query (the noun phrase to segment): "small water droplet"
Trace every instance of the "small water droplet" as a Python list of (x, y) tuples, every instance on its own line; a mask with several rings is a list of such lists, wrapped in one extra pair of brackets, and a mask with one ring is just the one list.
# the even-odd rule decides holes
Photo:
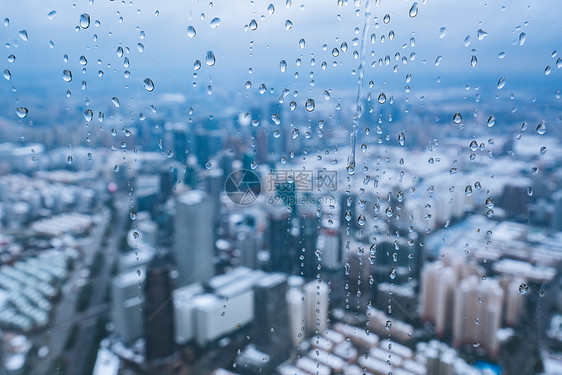
[(378, 101), (380, 104), (384, 104), (386, 101), (386, 95), (384, 93), (380, 93), (378, 97)]
[(290, 20), (286, 20), (285, 24), (285, 28), (286, 30), (290, 30), (292, 28), (293, 24)]
[(536, 132), (541, 135), (545, 134), (546, 130), (546, 126), (544, 122), (542, 122), (537, 125)]
[(54, 9), (53, 11), (49, 12), (48, 15), (47, 14), (49, 20), (53, 20), (55, 17), (57, 13)]
[(280, 63), (280, 68), (281, 72), (285, 72), (287, 68), (287, 64), (285, 60), (281, 60)]
[(268, 8), (267, 9), (267, 10), (270, 15), (273, 14), (274, 14), (275, 10), (274, 6), (273, 4), (269, 4)]
[(441, 27), (439, 31), (439, 36), (440, 38), (444, 38), (446, 34), (447, 29), (445, 28), (447, 27)]
[(528, 285), (525, 283), (521, 283), (519, 287), (519, 291), (521, 295), (526, 295), (529, 289)]
[(116, 97), (114, 97), (111, 99), (113, 104), (114, 104), (114, 106), (118, 108), (120, 106), (120, 102), (118, 98)]
[(481, 29), (480, 28), (477, 32), (477, 36), (478, 40), (481, 40), (485, 38), (488, 34), (488, 33)]

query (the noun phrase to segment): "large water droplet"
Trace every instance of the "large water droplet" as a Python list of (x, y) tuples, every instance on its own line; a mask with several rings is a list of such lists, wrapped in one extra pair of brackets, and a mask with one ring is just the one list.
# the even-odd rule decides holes
[(477, 36), (478, 40), (481, 40), (485, 38), (488, 34), (488, 33), (481, 29), (480, 28), (477, 32)]
[(187, 33), (188, 37), (192, 38), (196, 36), (196, 31), (194, 27), (193, 26), (189, 26), (187, 29)]
[(270, 15), (273, 14), (274, 14), (275, 10), (274, 6), (273, 4), (269, 4), (268, 8), (267, 9), (267, 10)]
[(462, 119), (462, 115), (459, 113), (455, 113), (453, 117), (453, 121), (456, 125), (457, 124), (461, 123)]
[(70, 70), (65, 70), (67, 69), (63, 70), (63, 80), (67, 82), (70, 82), (72, 79), (72, 74)]
[(114, 97), (110, 100), (112, 100), (112, 102), (115, 106), (116, 107), (118, 108), (120, 106), (120, 102), (118, 98), (116, 97)]
[(487, 126), (490, 127), (494, 126), (495, 124), (495, 116), (491, 115), (488, 119), (487, 122)]
[(214, 51), (207, 51), (206, 56), (206, 57), (205, 61), (208, 66), (212, 66), (215, 65), (215, 56), (213, 52)]
[(445, 28), (447, 27), (441, 27), (439, 31), (439, 36), (440, 38), (444, 38), (446, 34), (447, 29)]
[(11, 72), (7, 69), (5, 69), (3, 73), (3, 75), (6, 80), (10, 80), (11, 78)]
[(211, 28), (215, 28), (219, 27), (221, 22), (220, 18), (216, 17), (211, 20), (210, 25)]
[(285, 24), (285, 28), (286, 30), (290, 30), (291, 29), (293, 25), (291, 21), (290, 20), (286, 20)]
[(18, 34), (23, 41), (28, 41), (28, 35), (26, 30), (25, 29), (20, 31), (19, 32)]
[(88, 109), (84, 111), (84, 116), (87, 122), (90, 122), (92, 120), (93, 116), (93, 111), (90, 109)]
[(380, 104), (384, 104), (386, 101), (386, 95), (384, 93), (380, 93), (378, 97), (378, 101)]
[(154, 89), (154, 85), (153, 81), (149, 78), (145, 78), (143, 82), (144, 84), (145, 89), (150, 92), (152, 92)]
[(416, 2), (414, 2), (411, 7), (409, 11), (409, 17), (412, 18), (416, 17), (418, 13), (418, 3)]
[(545, 134), (546, 130), (546, 126), (544, 122), (542, 122), (537, 125), (536, 132), (541, 135)]
[(24, 118), (26, 117), (28, 113), (28, 109), (25, 107), (17, 107), (16, 109), (16, 113), (20, 118)]
[(281, 60), (280, 63), (280, 68), (281, 72), (285, 72), (287, 68), (287, 64), (285, 60)]
[(254, 19), (252, 19), (249, 24), (249, 28), (251, 31), (255, 31), (258, 27), (257, 21)]
[(505, 78), (501, 77), (498, 82), (497, 85), (497, 89), (502, 89), (505, 85), (506, 81)]
[(315, 103), (314, 99), (307, 99), (305, 105), (306, 110), (309, 112), (310, 112), (314, 111), (315, 107)]
[(519, 41), (519, 45), (521, 46), (525, 43), (526, 37), (526, 33), (522, 32), (519, 36), (518, 41)]
[(80, 27), (83, 29), (87, 29), (90, 25), (90, 18), (89, 14), (85, 13), (84, 13), (80, 15)]

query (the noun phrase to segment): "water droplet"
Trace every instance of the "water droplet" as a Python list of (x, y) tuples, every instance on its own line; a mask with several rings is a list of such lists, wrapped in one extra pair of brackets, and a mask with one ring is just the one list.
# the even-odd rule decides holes
[(456, 125), (457, 124), (461, 123), (462, 119), (462, 115), (459, 113), (455, 113), (453, 117), (453, 121)]
[(220, 18), (216, 17), (217, 18), (213, 18), (210, 23), (210, 27), (214, 29), (215, 28), (219, 27), (221, 22)]
[(254, 19), (252, 19), (249, 24), (249, 28), (251, 31), (255, 31), (258, 27), (257, 21)]
[(201, 67), (201, 62), (198, 60), (197, 59), (194, 63), (193, 68), (194, 66), (194, 70), (199, 70)]
[(544, 69), (544, 74), (547, 75), (549, 75), (551, 72), (552, 71), (551, 66), (546, 66), (545, 71)]
[(263, 95), (266, 91), (266, 85), (262, 83), (262, 85), (261, 83), (258, 89), (259, 93)]
[(444, 38), (446, 34), (447, 29), (445, 28), (447, 27), (441, 27), (439, 31), (439, 36), (440, 38)]
[(290, 20), (286, 20), (285, 24), (285, 28), (286, 30), (290, 30), (292, 28), (293, 24)]
[(273, 14), (274, 14), (275, 10), (274, 6), (273, 4), (269, 4), (268, 8), (267, 9), (267, 10), (270, 15)]
[(85, 13), (84, 13), (80, 15), (80, 27), (83, 29), (87, 29), (90, 25), (90, 18), (89, 14)]
[(192, 26), (188, 26), (187, 31), (187, 33), (188, 37), (192, 38), (196, 36), (196, 31), (194, 27)]
[(409, 11), (409, 17), (412, 18), (416, 17), (418, 13), (418, 3), (416, 2), (414, 2), (411, 7)]
[(467, 47), (470, 45), (471, 39), (470, 35), (467, 35), (464, 40), (464, 46)]
[(54, 9), (53, 11), (49, 12), (48, 15), (47, 14), (49, 20), (53, 20), (55, 17), (57, 13)]
[(93, 111), (90, 109), (88, 109), (84, 111), (84, 116), (87, 122), (90, 122), (92, 120), (93, 116)]
[(134, 221), (134, 219), (135, 221), (137, 216), (135, 212), (130, 212), (130, 219)]
[(504, 87), (506, 82), (505, 78), (501, 77), (498, 82), (497, 84), (497, 88), (498, 90), (503, 88)]
[(540, 149), (540, 154), (543, 155), (547, 152), (547, 148), (546, 146), (542, 146)]
[(300, 39), (299, 42), (300, 49), (301, 48), (305, 48), (305, 41), (304, 39)]
[(144, 84), (145, 89), (150, 92), (152, 92), (154, 89), (154, 85), (153, 81), (149, 78), (145, 78), (143, 82)]
[(478, 40), (481, 40), (485, 38), (488, 34), (488, 33), (481, 29), (480, 28), (477, 32), (477, 36)]
[(118, 108), (120, 106), (120, 102), (118, 98), (116, 97), (114, 97), (110, 100), (112, 100), (112, 102), (115, 106), (116, 107)]
[(526, 295), (529, 289), (528, 285), (525, 283), (521, 283), (519, 287), (519, 291), (521, 295)]
[(17, 107), (16, 110), (17, 115), (21, 118), (25, 118), (26, 117), (28, 113), (28, 109), (25, 107)]
[(15, 55), (12, 54), (8, 56), (8, 62), (12, 63), (13, 62), (14, 62), (16, 58)]
[(537, 125), (536, 132), (541, 135), (545, 134), (546, 130), (546, 126), (544, 122), (542, 122)]
[(393, 211), (391, 207), (389, 207), (391, 206), (387, 207), (385, 211), (385, 215), (390, 218), (391, 217), (393, 216)]
[(3, 75), (6, 80), (10, 80), (11, 76), (11, 72), (7, 69), (5, 69), (3, 73)]
[(477, 64), (477, 58), (474, 54), (471, 58), (471, 62), (470, 62), (472, 67), (475, 67)]
[(337, 48), (333, 48), (332, 53), (333, 57), (337, 57), (339, 54), (339, 50)]
[(123, 48), (120, 46), (119, 46), (116, 51), (117, 57), (121, 58), (123, 56), (124, 52)]
[(285, 72), (287, 68), (287, 64), (285, 60), (281, 60), (280, 63), (280, 68), (281, 72)]
[(28, 41), (28, 35), (26, 30), (25, 29), (20, 31), (19, 32), (18, 34), (23, 41)]
[(207, 51), (206, 55), (206, 59), (205, 61), (208, 66), (212, 66), (215, 65), (215, 56), (213, 52), (214, 51)]
[(383, 17), (383, 20), (384, 24), (388, 24), (390, 21), (390, 16), (391, 15), (387, 14)]
[(486, 200), (485, 205), (488, 209), (492, 209), (494, 207), (494, 203), (493, 198), (489, 197)]
[(400, 132), (398, 136), (398, 141), (401, 146), (404, 146), (405, 142), (405, 136), (403, 132)]
[(465, 188), (465, 194), (466, 196), (470, 196), (472, 193), (472, 187), (471, 185), (467, 185)]
[(386, 95), (384, 93), (380, 93), (378, 97), (378, 101), (380, 104), (384, 104), (386, 101)]
[(523, 46), (524, 42), (525, 44), (526, 37), (526, 33), (522, 32), (523, 33), (520, 33), (518, 40), (520, 46)]
[(487, 126), (489, 127), (493, 127), (495, 124), (495, 118), (492, 114), (488, 119), (487, 122)]
[(63, 70), (63, 77), (64, 81), (69, 82), (72, 80), (72, 74), (70, 70)]
[(137, 45), (137, 49), (139, 53), (140, 52), (142, 53), (144, 50), (144, 45), (142, 43), (138, 43)]
[(314, 99), (307, 99), (305, 105), (306, 110), (309, 112), (310, 112), (314, 111), (315, 107), (315, 103)]

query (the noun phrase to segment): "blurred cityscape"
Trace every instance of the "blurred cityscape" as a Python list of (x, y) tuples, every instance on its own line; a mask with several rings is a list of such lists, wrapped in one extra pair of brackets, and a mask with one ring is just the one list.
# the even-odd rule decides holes
[[(276, 74), (294, 70), (288, 84), (241, 78), (241, 87), (222, 87), (213, 80), (235, 75), (236, 65), (259, 75), (260, 63), (239, 62), (214, 76), (207, 70), (233, 57), (211, 51), (193, 63), (192, 89), (150, 56), (163, 79), (139, 78), (130, 61), (145, 51), (144, 29), (135, 28), (135, 49), (120, 43), (100, 53), (94, 72), (82, 52), (60, 54), (67, 65), (56, 84), (34, 79), (16, 66), (32, 33), (25, 30), (0, 35), (8, 51), (0, 92), (0, 375), (48, 374), (307, 375), (439, 375), (562, 374), (562, 105), (559, 79), (562, 60), (554, 49), (538, 81), (513, 67), (514, 83), (487, 71), (480, 76), (409, 72), (401, 68), (415, 64), (415, 33), (394, 33), (389, 14), (373, 18), (375, 34), (368, 32), (370, 14), (367, 0), (364, 25), (351, 28), (353, 40), (340, 37), (292, 60), (274, 57)], [(245, 21), (244, 33), (267, 27), (265, 18), (291, 9), (291, 0), (262, 8), (263, 16)], [(72, 18), (77, 36), (103, 26), (91, 13)], [(351, 9), (352, 20), (363, 19), (361, 2), (337, 1), (337, 9)], [(208, 30), (229, 30), (227, 21), (200, 14)], [(186, 39), (204, 35), (203, 27), (185, 26)], [(477, 67), (476, 48), (465, 56), (466, 70)], [(516, 26), (514, 48), (523, 47), (527, 34)], [(438, 67), (443, 56), (422, 57), (419, 64)], [(249, 56), (259, 56), (263, 44), (250, 39)], [(418, 15), (416, 1), (402, 14), (408, 21)], [(478, 26), (471, 48), (489, 34)], [(481, 67), (492, 53), (478, 45)], [(298, 52), (317, 42), (298, 38)], [(92, 51), (98, 48), (98, 34), (87, 35)], [(101, 47), (114, 34), (99, 32)], [(279, 28), (289, 32), (294, 23), (284, 19)], [(378, 74), (375, 80), (363, 76), (365, 67)], [(2, 32), (16, 30), (5, 17)], [(107, 83), (85, 85), (107, 74)], [(470, 35), (459, 42), (466, 49), (471, 43)], [(446, 38), (447, 28), (439, 28), (438, 39)], [(119, 25), (130, 20), (117, 11)], [(66, 17), (52, 10), (47, 19)], [(111, 65), (104, 53), (120, 61)], [(503, 62), (503, 51), (493, 58)], [(319, 76), (326, 69), (332, 76)]]
[[(445, 101), (428, 110), (433, 116), (450, 119), (437, 142), (422, 110), (403, 117), (404, 109), (392, 102), (380, 106), (380, 111), (365, 111), (358, 140), (362, 167), (351, 177), (340, 160), (348, 153), (347, 130), (320, 110), (309, 113), (288, 110), (277, 100), (263, 107), (250, 107), (246, 113), (229, 107), (224, 117), (195, 116), (184, 122), (175, 118), (172, 104), (117, 132), (118, 119), (106, 119), (84, 146), (65, 147), (69, 137), (84, 143), (69, 123), (49, 129), (20, 129), (25, 141), (9, 140), (11, 120), (0, 121), (7, 141), (1, 144), (1, 244), (0, 293), (3, 373), (186, 374), (506, 374), (559, 373), (562, 363), (562, 303), (560, 268), (562, 257), (562, 159), (557, 128), (545, 138), (543, 114), (530, 117), (512, 133), (506, 125), (520, 120), (495, 114), (495, 121), (505, 124), (475, 137), (462, 132), (466, 124), (486, 122), (489, 117), (484, 104), (479, 113), (451, 115), (458, 106)], [(389, 135), (390, 126), (402, 127), (398, 137)], [(299, 130), (294, 123), (308, 124)]]

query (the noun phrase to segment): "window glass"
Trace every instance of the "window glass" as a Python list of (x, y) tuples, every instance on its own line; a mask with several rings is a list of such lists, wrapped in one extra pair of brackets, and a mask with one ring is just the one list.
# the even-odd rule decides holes
[(561, 82), (562, 65), (559, 4), (555, 0), (506, 2), (426, 0), (413, 1), (367, 0), (176, 1), (54, 0), (46, 2), (0, 0), (0, 229), (0, 374), (276, 374), (280, 375), (323, 374), (562, 374), (562, 305), (559, 270), (562, 259)]

